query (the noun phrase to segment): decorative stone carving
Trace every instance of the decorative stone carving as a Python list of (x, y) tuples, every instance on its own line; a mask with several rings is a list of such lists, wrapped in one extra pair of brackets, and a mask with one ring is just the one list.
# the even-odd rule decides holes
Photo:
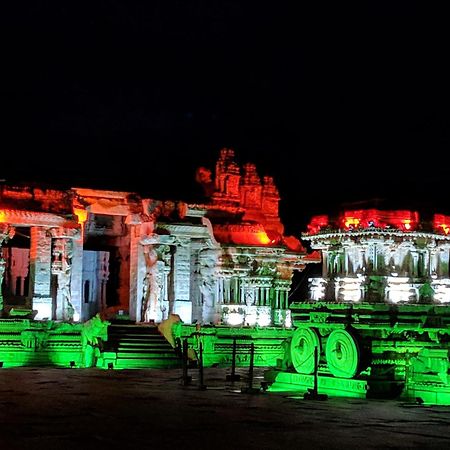
[(142, 308), (143, 310), (142, 315), (144, 322), (149, 322), (156, 319), (158, 298), (160, 293), (160, 286), (158, 278), (158, 268), (157, 264), (158, 260), (158, 254), (152, 245), (144, 245), (143, 248), (145, 263), (146, 274), (143, 283)]
[[(305, 240), (311, 241), (312, 247), (322, 251), (327, 264), (322, 278), (310, 279), (311, 298), (320, 299), (323, 294), (317, 290), (324, 279), (329, 287), (334, 286), (336, 301), (356, 301), (400, 303), (446, 303), (450, 301), (450, 290), (446, 281), (449, 276), (449, 236), (444, 232), (433, 230), (424, 231), (424, 227), (430, 227), (427, 223), (418, 224), (418, 214), (405, 211), (382, 212), (375, 210), (360, 210), (357, 214), (365, 219), (360, 221), (355, 218), (344, 223), (333, 222), (335, 229), (328, 226), (323, 231), (311, 225), (308, 233), (303, 236)], [(375, 227), (372, 220), (365, 220), (372, 216), (388, 218), (391, 222), (387, 225), (379, 224)], [(313, 218), (312, 224), (318, 221)]]
[(200, 265), (199, 269), (201, 280), (199, 285), (199, 289), (201, 294), (202, 312), (202, 319), (203, 323), (214, 323), (217, 319), (216, 314), (217, 312), (215, 308), (216, 304), (216, 300), (215, 296), (217, 277), (216, 269), (219, 252), (213, 249), (203, 249), (199, 255), (199, 263)]
[(62, 238), (57, 238), (53, 240), (52, 258), (52, 262), (51, 266), (52, 274), (57, 275), (57, 285), (58, 289), (57, 294), (57, 308), (56, 315), (58, 319), (72, 321), (77, 318), (75, 315), (75, 309), (72, 303), (71, 292), (71, 279), (72, 267), (73, 245), (72, 239)]

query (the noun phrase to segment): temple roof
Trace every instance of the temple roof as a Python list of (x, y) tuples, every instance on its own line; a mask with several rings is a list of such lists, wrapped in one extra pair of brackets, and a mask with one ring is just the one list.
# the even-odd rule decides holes
[(356, 234), (366, 234), (370, 233), (379, 234), (394, 234), (399, 235), (410, 234), (427, 236), (433, 234), (437, 234), (445, 236), (450, 233), (450, 216), (446, 216), (441, 214), (434, 214), (432, 221), (421, 221), (417, 211), (399, 210), (385, 211), (374, 209), (365, 210), (345, 211), (335, 217), (330, 217), (326, 215), (313, 216), (308, 226), (308, 231), (301, 236), (307, 240), (315, 236), (324, 236), (347, 233)]

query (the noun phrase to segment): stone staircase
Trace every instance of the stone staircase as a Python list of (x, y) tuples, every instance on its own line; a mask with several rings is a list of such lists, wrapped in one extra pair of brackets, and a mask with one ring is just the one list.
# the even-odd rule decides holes
[(172, 368), (181, 367), (181, 359), (175, 350), (165, 338), (159, 332), (156, 326), (140, 325), (111, 324), (108, 328), (108, 340), (104, 344), (100, 366), (104, 368), (125, 369), (156, 368)]

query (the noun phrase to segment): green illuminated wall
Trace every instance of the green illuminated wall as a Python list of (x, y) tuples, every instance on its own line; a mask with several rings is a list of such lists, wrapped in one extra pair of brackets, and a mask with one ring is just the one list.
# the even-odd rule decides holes
[(248, 366), (250, 359), (250, 344), (254, 342), (254, 366), (264, 367), (282, 365), (288, 340), (291, 336), (294, 330), (286, 328), (266, 327), (262, 328), (248, 327), (205, 326), (197, 330), (195, 326), (181, 324), (174, 328), (175, 338), (182, 340), (187, 339), (189, 348), (193, 349), (198, 357), (200, 342), (202, 342), (204, 367), (208, 367), (216, 364), (230, 367), (232, 360), (233, 341), (236, 340), (237, 347), (236, 352), (236, 366)]
[[(83, 324), (62, 323), (53, 321), (35, 321), (27, 319), (0, 319), (0, 361), (4, 367), (37, 366), (71, 367), (91, 367), (96, 365), (96, 360), (99, 355), (99, 351), (97, 346), (99, 330), (105, 331), (106, 322), (99, 328), (90, 321)], [(106, 333), (102, 336), (106, 338)]]

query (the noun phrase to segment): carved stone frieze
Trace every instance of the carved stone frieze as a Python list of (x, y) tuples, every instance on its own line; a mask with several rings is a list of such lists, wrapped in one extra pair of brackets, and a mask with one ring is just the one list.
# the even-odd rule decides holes
[(18, 226), (50, 226), (48, 227), (57, 226), (61, 226), (68, 223), (72, 223), (76, 227), (77, 222), (68, 220), (64, 217), (45, 212), (41, 212), (18, 210), (14, 210), (2, 209), (2, 222)]

